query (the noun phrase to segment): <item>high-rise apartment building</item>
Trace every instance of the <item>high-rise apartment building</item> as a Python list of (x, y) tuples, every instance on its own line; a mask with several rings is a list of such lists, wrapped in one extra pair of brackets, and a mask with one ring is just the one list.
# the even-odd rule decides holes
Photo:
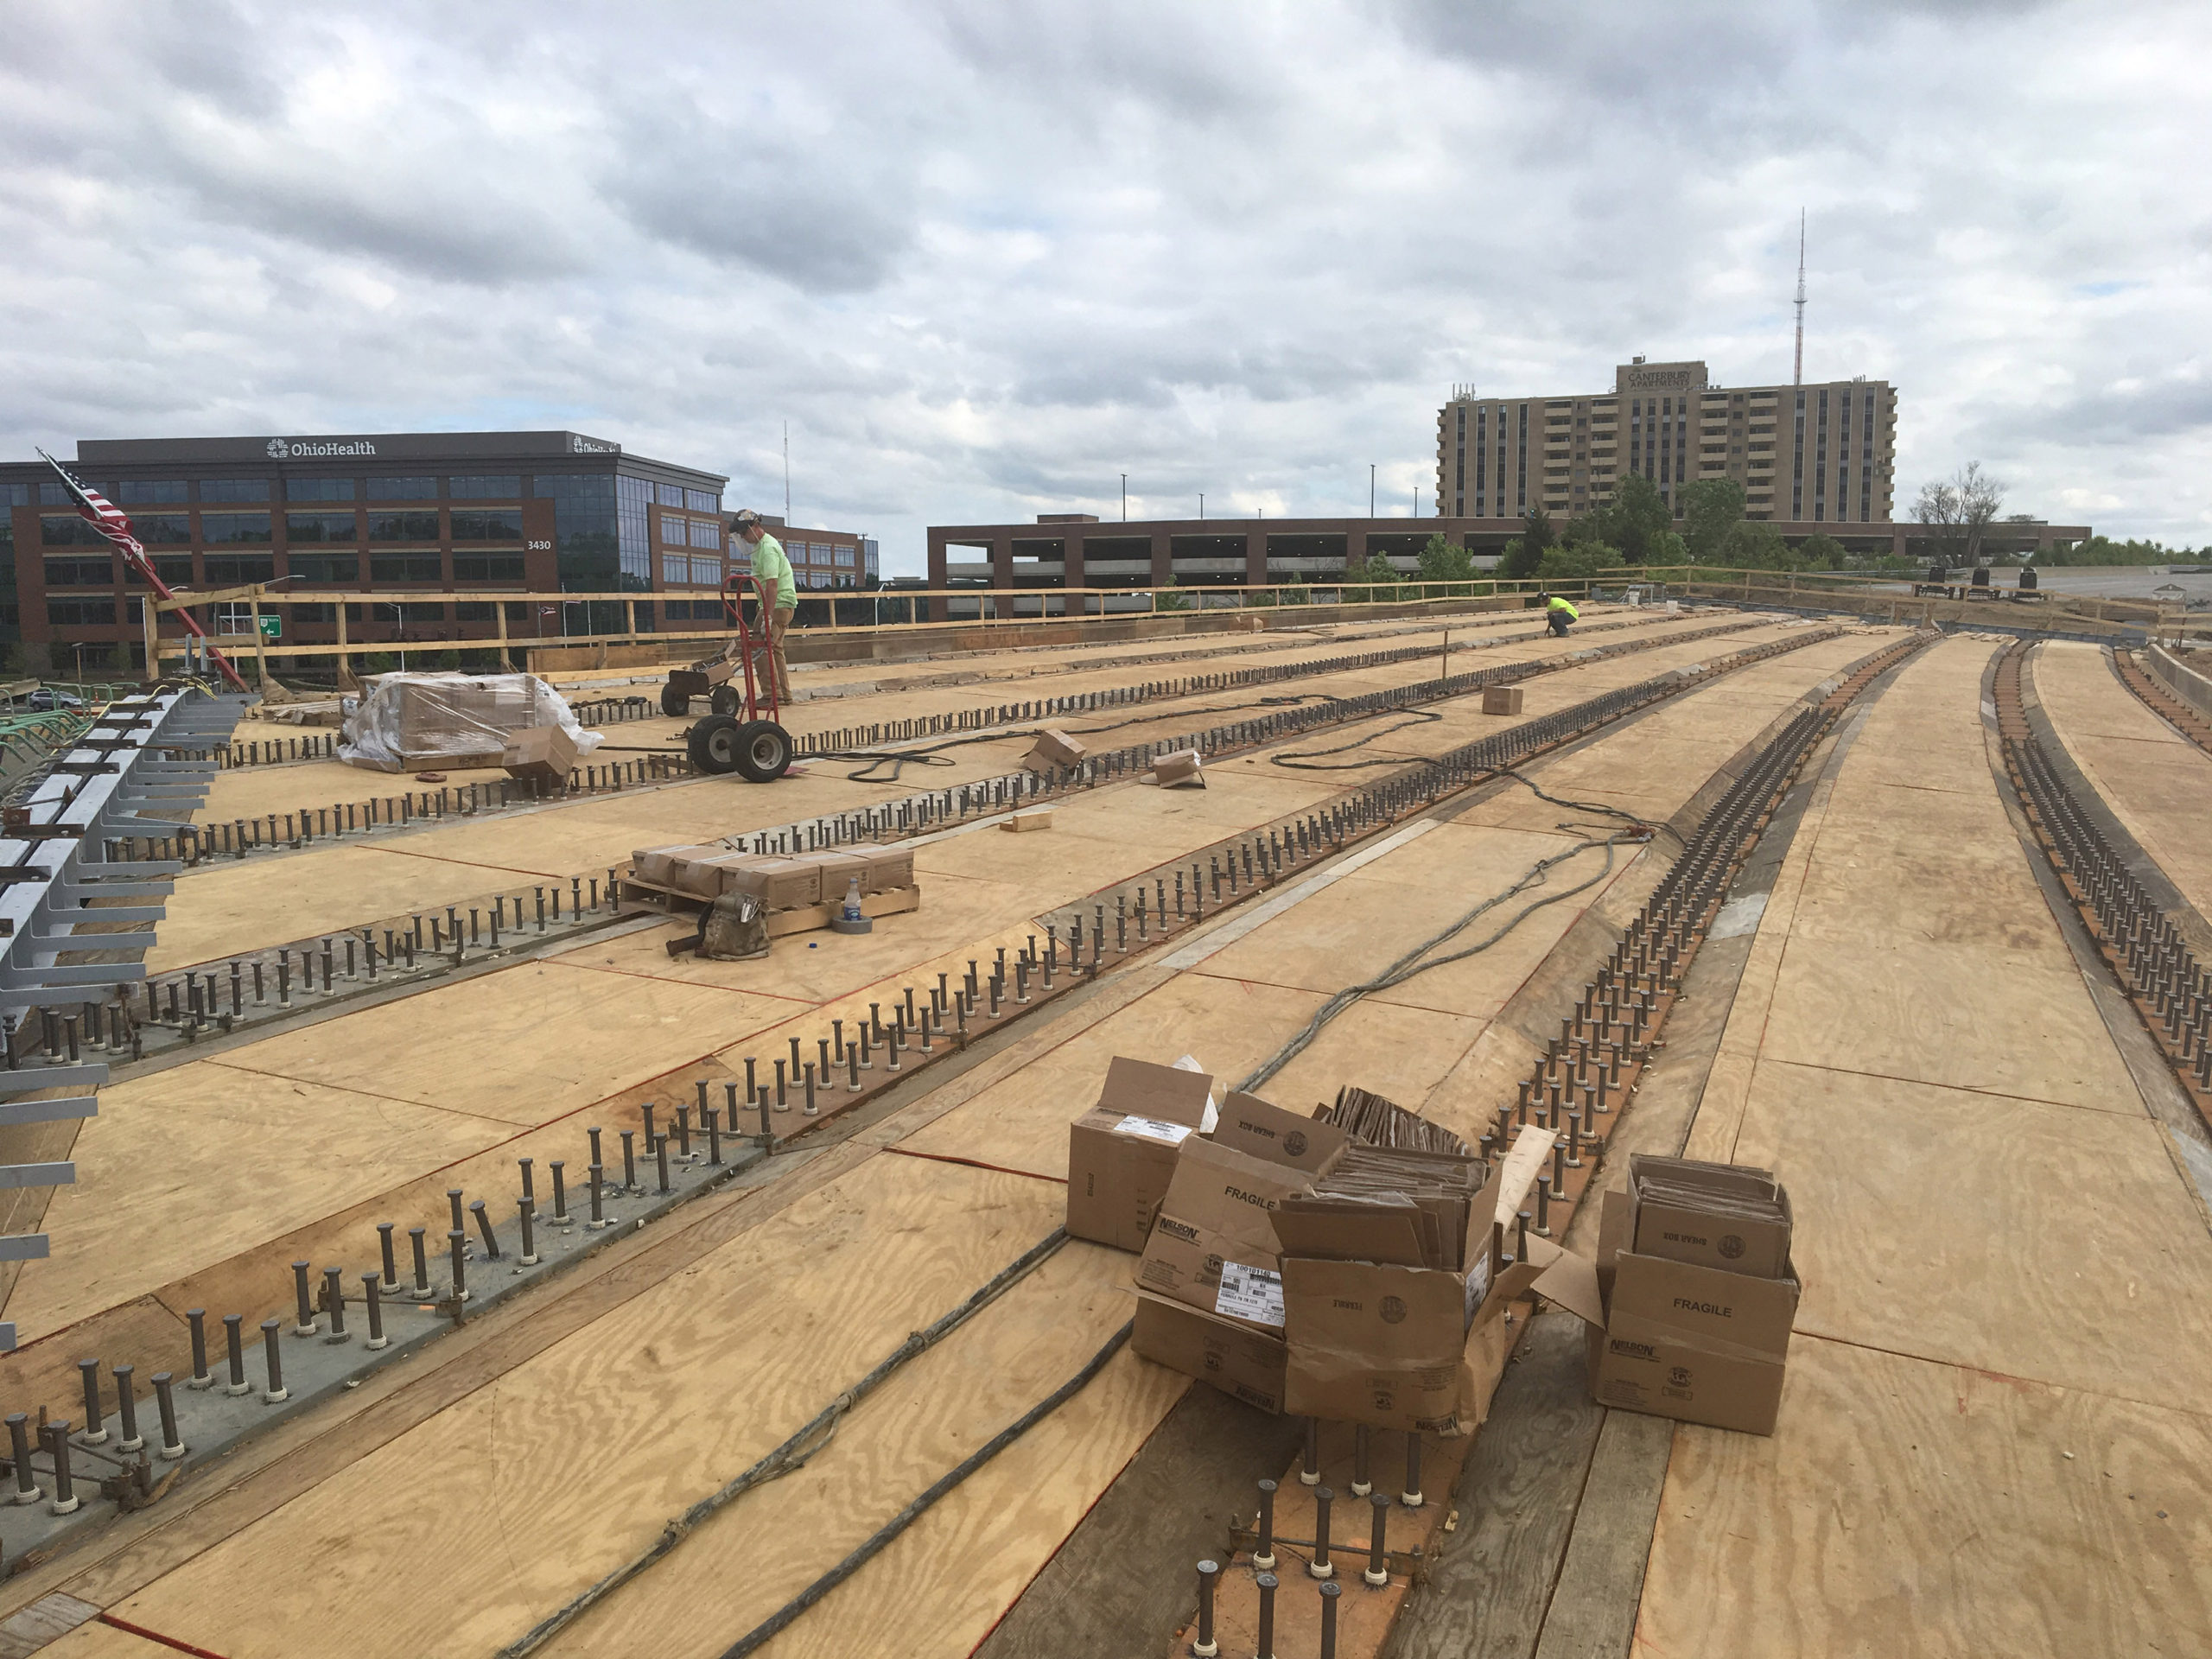
[(1727, 477), (1744, 486), (1748, 518), (1791, 523), (1887, 523), (1893, 509), (1896, 392), (1887, 382), (1863, 378), (1800, 385), (1724, 388), (1711, 385), (1702, 361), (1651, 364), (1639, 358), (1618, 367), (1611, 393), (1508, 398), (1478, 397), (1472, 387), (1458, 388), (1439, 416), (1437, 512), (1440, 517), (1503, 519), (1540, 506), (1555, 517), (1577, 515), (1603, 502), (1630, 472), (1652, 479), (1679, 515), (1681, 486), (1697, 479)]

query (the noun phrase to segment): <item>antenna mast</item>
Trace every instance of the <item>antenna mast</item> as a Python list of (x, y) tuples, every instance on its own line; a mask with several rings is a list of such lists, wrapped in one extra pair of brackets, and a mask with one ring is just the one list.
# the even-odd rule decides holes
[(1804, 315), (1807, 300), (1805, 274), (1805, 211), (1801, 207), (1800, 263), (1795, 302), (1796, 315), (1795, 354), (1793, 370), (1793, 385), (1802, 385), (1802, 354), (1804, 334)]

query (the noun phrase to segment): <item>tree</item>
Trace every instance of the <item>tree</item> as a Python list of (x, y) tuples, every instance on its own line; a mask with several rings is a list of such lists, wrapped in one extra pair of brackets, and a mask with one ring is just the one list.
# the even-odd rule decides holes
[(1419, 555), (1419, 574), (1423, 582), (1460, 582), (1471, 581), (1476, 575), (1471, 556), (1465, 547), (1451, 545), (1440, 531), (1431, 537)]
[(1672, 513), (1656, 483), (1641, 474), (1631, 474), (1621, 480), (1611, 501), (1592, 517), (1602, 539), (1618, 549), (1627, 563), (1640, 563), (1649, 560), (1654, 538), (1672, 528)]
[(1793, 568), (1792, 555), (1779, 531), (1764, 521), (1740, 520), (1725, 533), (1715, 551), (1714, 563), (1726, 569), (1752, 570), (1784, 570)]
[(1524, 515), (1523, 539), (1531, 551), (1540, 559), (1542, 553), (1554, 543), (1556, 537), (1548, 513), (1540, 505), (1528, 509)]
[(1600, 570), (1618, 565), (1620, 561), (1618, 550), (1599, 543), (1586, 541), (1559, 543), (1547, 550), (1535, 574), (1539, 580), (1548, 582), (1584, 582), (1593, 579)]
[(1534, 575), (1543, 557), (1542, 550), (1531, 550), (1525, 537), (1513, 537), (1505, 545), (1498, 569), (1500, 577), (1513, 580), (1525, 580)]
[(1845, 567), (1847, 554), (1841, 544), (1824, 533), (1816, 533), (1801, 543), (1796, 550), (1797, 560), (1802, 568), (1811, 569), (1840, 570)]
[(1683, 512), (1683, 539), (1691, 559), (1709, 563), (1725, 535), (1743, 518), (1747, 497), (1742, 485), (1731, 478), (1699, 479), (1683, 486), (1679, 493)]
[(1944, 564), (1973, 564), (1978, 561), (1981, 543), (1989, 525), (1996, 520), (2004, 503), (2005, 486), (1983, 473), (1979, 461), (1963, 464), (1950, 479), (1923, 483), (1916, 500), (1915, 513), (1919, 522), (1933, 530)]

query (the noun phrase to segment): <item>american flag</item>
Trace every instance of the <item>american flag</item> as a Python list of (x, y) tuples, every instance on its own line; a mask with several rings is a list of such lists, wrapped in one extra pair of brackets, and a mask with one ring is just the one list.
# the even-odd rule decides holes
[(143, 547), (134, 536), (127, 515), (41, 449), (37, 452), (53, 467), (75, 499), (78, 512), (113, 543), (140, 574), (152, 578)]
[[(49, 463), (74, 499), (77, 512), (117, 548), (132, 570), (163, 600), (174, 598), (173, 591), (156, 574), (142, 544), (135, 537), (127, 515), (41, 448), (36, 452)], [(234, 687), (245, 691), (246, 685), (226, 657), (210, 643), (206, 647), (208, 656)], [(206, 639), (206, 631), (188, 609), (175, 613), (189, 632)], [(148, 663), (149, 677), (159, 677), (158, 663)]]

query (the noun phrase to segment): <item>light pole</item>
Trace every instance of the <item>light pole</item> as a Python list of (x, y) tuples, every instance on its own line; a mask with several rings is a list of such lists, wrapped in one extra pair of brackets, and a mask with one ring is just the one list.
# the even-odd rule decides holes
[(1370, 462), (1370, 518), (1375, 516), (1376, 500), (1376, 464)]
[(1122, 520), (1127, 522), (1127, 473), (1120, 474), (1122, 486)]
[(1198, 517), (1200, 521), (1204, 522), (1204, 493), (1198, 493)]

